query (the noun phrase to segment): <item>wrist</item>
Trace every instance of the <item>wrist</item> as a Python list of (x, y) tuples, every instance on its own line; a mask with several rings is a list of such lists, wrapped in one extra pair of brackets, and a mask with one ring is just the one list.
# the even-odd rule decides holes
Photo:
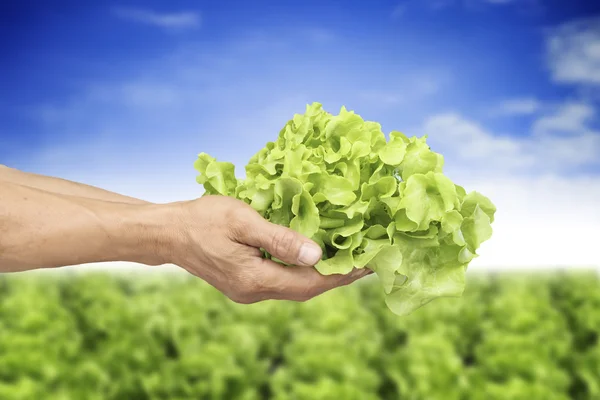
[(168, 204), (141, 204), (128, 206), (129, 212), (122, 214), (120, 220), (115, 226), (115, 232), (114, 236), (116, 245), (119, 246), (120, 260), (128, 261), (151, 265), (159, 265), (173, 263), (174, 250), (177, 240), (181, 235), (181, 220), (179, 203), (170, 203)]

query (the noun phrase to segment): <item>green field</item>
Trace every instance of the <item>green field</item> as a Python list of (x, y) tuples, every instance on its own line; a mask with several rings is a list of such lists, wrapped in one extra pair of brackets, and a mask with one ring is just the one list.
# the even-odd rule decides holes
[(110, 275), (106, 273), (5, 275), (0, 278), (0, 400), (25, 399), (189, 399), (368, 400), (372, 399), (451, 400), (518, 400), (600, 399), (600, 280), (595, 272), (545, 275), (505, 274), (497, 275), (469, 275), (464, 298), (438, 299), (407, 317), (397, 317), (386, 308), (376, 277), (370, 277), (349, 287), (338, 289), (305, 303), (267, 302), (247, 306), (235, 304), (201, 281), (184, 274)]

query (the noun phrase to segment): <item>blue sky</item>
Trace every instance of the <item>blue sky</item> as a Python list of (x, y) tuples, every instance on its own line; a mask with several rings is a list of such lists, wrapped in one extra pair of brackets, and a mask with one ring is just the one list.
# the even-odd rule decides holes
[[(0, 163), (29, 171), (65, 177), (157, 201), (170, 201), (200, 195), (192, 164), (197, 154), (202, 151), (236, 164), (242, 176), (244, 162), (274, 136), (290, 117), (314, 100), (323, 103), (325, 109), (336, 113), (343, 104), (370, 120), (381, 122), (385, 131), (400, 130), (412, 135), (428, 135), (433, 148), (446, 156), (447, 173), (458, 182), (488, 194), (500, 208), (495, 237), (485, 249), (487, 264), (600, 264), (592, 249), (593, 226), (600, 226), (600, 103), (600, 2), (584, 1), (498, 0), (393, 0), (316, 2), (234, 1), (209, 2), (197, 1), (143, 2), (11, 1), (0, 4), (0, 74)], [(558, 238), (557, 231), (589, 232), (590, 239)], [(537, 242), (531, 243), (531, 230), (539, 230)]]

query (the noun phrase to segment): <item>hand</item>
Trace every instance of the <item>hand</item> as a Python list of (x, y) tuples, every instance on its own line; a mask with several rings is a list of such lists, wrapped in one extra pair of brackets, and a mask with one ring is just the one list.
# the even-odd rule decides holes
[[(349, 284), (370, 273), (369, 269), (356, 269), (347, 275), (321, 275), (313, 266), (321, 259), (322, 251), (317, 244), (289, 228), (270, 223), (244, 202), (225, 196), (206, 196), (193, 201), (178, 203), (179, 209), (177, 213), (180, 228), (170, 249), (167, 262), (173, 263), (208, 282), (236, 302), (247, 304), (269, 299), (281, 299), (304, 301), (336, 287)], [(275, 257), (294, 266), (287, 267), (262, 257), (260, 248), (265, 249)]]

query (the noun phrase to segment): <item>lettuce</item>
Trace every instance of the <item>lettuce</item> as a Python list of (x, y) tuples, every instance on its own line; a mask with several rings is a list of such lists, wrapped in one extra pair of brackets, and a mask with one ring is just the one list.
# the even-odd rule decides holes
[(465, 272), (470, 261), (476, 257), (479, 246), (491, 237), (496, 208), (489, 199), (477, 192), (468, 193), (443, 174), (444, 157), (430, 149), (425, 138), (409, 137), (394, 130), (387, 141), (379, 123), (363, 120), (359, 115), (342, 107), (338, 116), (324, 111), (320, 103), (312, 103), (303, 115), (297, 114), (285, 125), (274, 142), (269, 142), (248, 161), (245, 180), (235, 178), (234, 164), (219, 161), (205, 153), (200, 153), (193, 167), (200, 173), (196, 181), (204, 186), (205, 195), (221, 195), (234, 197), (246, 202), (270, 222), (290, 227), (317, 242), (323, 248), (323, 259), (315, 266), (321, 274), (346, 274), (354, 268), (369, 268), (375, 271), (381, 281), (387, 306), (397, 315), (406, 315), (436, 298), (444, 296), (461, 296), (465, 285)]

